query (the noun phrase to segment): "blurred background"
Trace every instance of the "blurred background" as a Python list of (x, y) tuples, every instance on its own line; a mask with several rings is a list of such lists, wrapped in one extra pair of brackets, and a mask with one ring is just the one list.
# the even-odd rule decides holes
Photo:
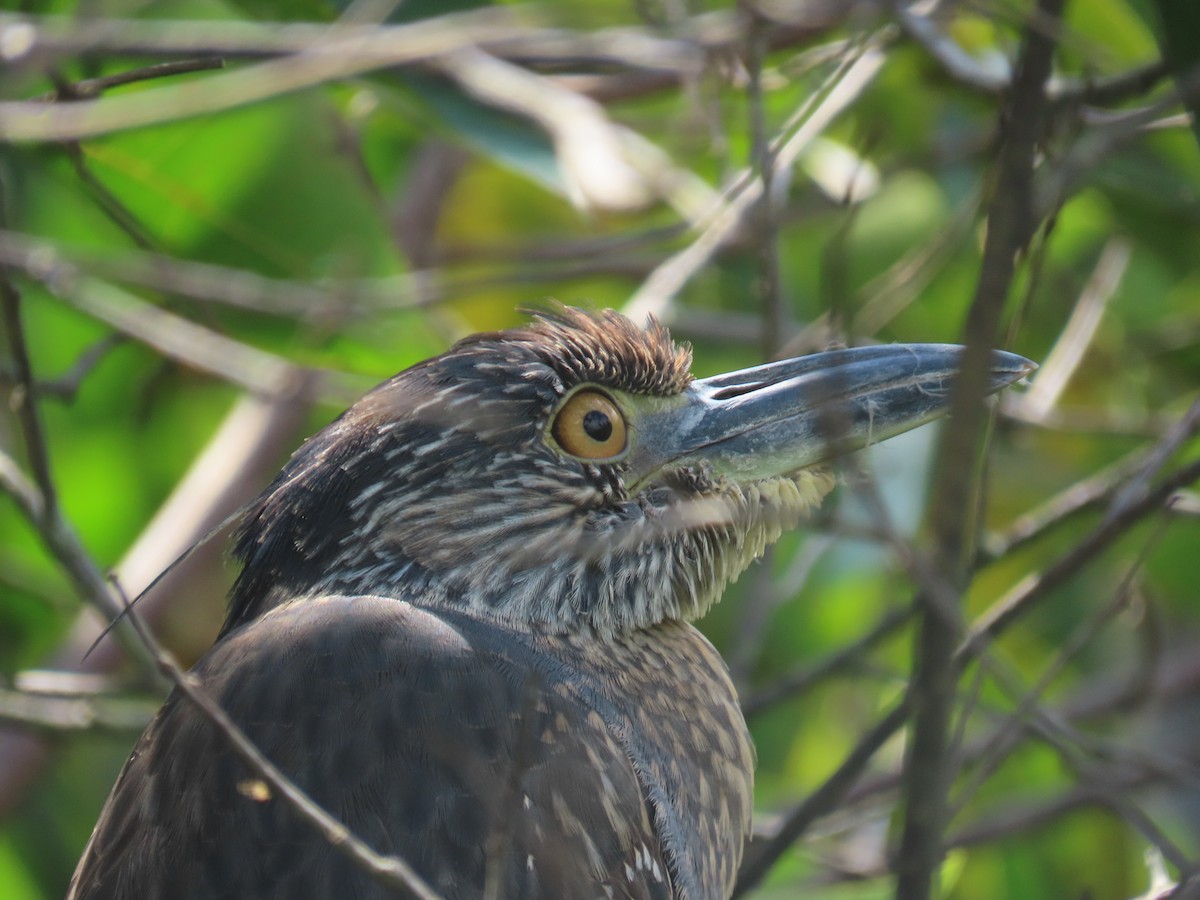
[[(100, 632), (106, 572), (132, 595), (265, 485), (294, 448), (372, 384), (476, 331), (513, 326), (547, 300), (656, 316), (694, 347), (697, 376), (848, 343), (960, 340), (986, 264), (990, 211), (1022, 199), (998, 343), (1042, 364), (1033, 385), (999, 403), (980, 480), (975, 553), (962, 603), (963, 662), (953, 673), (941, 897), (1160, 897), (1200, 861), (1200, 502), (1200, 162), (1196, 126), (1200, 14), (1191, 0), (1091, 0), (1069, 4), (1060, 24), (1053, 3), (607, 0), (554, 4), (305, 0), (23, 0), (0, 12), (0, 264), (3, 268), (0, 440), (0, 898), (59, 898), (121, 763), (164, 691), (112, 635), (84, 657)], [(807, 531), (786, 537), (700, 625), (730, 662), (759, 751), (754, 897), (890, 897), (907, 798), (906, 717), (888, 721), (920, 658), (918, 574), (930, 542), (928, 500), (939, 478), (934, 427), (861, 453)], [(170, 650), (189, 665), (212, 643), (232, 576), (221, 531), (169, 573), (138, 607)], [(1057, 38), (1044, 103), (1014, 87), (1016, 60), (1046, 34)], [(1027, 113), (1034, 122), (1031, 179), (1013, 179), (1004, 153)]]

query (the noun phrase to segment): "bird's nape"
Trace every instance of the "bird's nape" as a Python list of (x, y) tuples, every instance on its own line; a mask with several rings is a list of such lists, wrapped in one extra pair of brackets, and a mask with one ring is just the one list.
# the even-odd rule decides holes
[[(690, 624), (758, 554), (801, 519), (834, 483), (819, 463), (944, 414), (962, 349), (943, 345), (898, 345), (840, 350), (697, 380), (690, 375), (691, 354), (656, 324), (642, 329), (617, 314), (560, 309), (522, 328), (472, 337), (380, 385), (299, 450), (249, 513), (235, 550), (242, 564), (221, 638), (195, 671), (207, 690), (270, 759), (377, 851), (402, 856), (447, 899), (480, 896), (486, 882), (501, 897), (721, 898), (730, 893), (750, 819), (753, 753), (732, 685), (716, 652)], [(72, 885), (75, 900), (122, 896), (313, 898), (386, 895), (273, 798), (247, 797), (237, 787), (249, 775), (211, 724), (175, 693), (144, 734), (105, 807)], [(1022, 378), (1033, 365), (1011, 353), (993, 353), (991, 392)]]

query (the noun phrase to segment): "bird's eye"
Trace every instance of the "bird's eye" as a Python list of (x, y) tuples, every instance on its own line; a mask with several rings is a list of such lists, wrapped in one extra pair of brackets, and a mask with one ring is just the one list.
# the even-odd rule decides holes
[(615, 403), (605, 394), (592, 390), (582, 390), (569, 397), (557, 413), (551, 427), (551, 433), (558, 444), (567, 454), (584, 459), (599, 460), (616, 457), (624, 451), (627, 441), (626, 423), (623, 415)]

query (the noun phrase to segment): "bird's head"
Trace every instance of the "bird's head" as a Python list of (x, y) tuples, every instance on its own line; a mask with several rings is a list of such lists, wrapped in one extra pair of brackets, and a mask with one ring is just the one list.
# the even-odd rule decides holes
[[(835, 351), (694, 381), (690, 373), (691, 352), (655, 323), (643, 330), (619, 315), (563, 309), (538, 316), (528, 327), (467, 338), (444, 354), (408, 369), (373, 390), (299, 450), (249, 513), (235, 548), (244, 565), (233, 592), (226, 631), (291, 598), (330, 593), (391, 595), (426, 604), (451, 605), (519, 627), (558, 632), (587, 628), (604, 635), (701, 615), (728, 584), (832, 487), (832, 475), (814, 466), (831, 456), (904, 431), (945, 412), (961, 348), (939, 345), (896, 345)], [(995, 353), (991, 386), (995, 391), (1028, 373), (1032, 364), (1012, 354)]]

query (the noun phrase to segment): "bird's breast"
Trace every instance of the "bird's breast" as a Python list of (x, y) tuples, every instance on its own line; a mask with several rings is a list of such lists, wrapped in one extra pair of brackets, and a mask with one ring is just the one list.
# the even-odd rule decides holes
[(578, 635), (539, 638), (541, 653), (572, 671), (564, 683), (576, 692), (579, 701), (594, 709), (630, 757), (654, 814), (655, 825), (681, 896), (693, 898), (725, 897), (731, 892), (751, 822), (754, 751), (727, 668), (716, 650), (691, 624), (668, 622), (607, 640)]

